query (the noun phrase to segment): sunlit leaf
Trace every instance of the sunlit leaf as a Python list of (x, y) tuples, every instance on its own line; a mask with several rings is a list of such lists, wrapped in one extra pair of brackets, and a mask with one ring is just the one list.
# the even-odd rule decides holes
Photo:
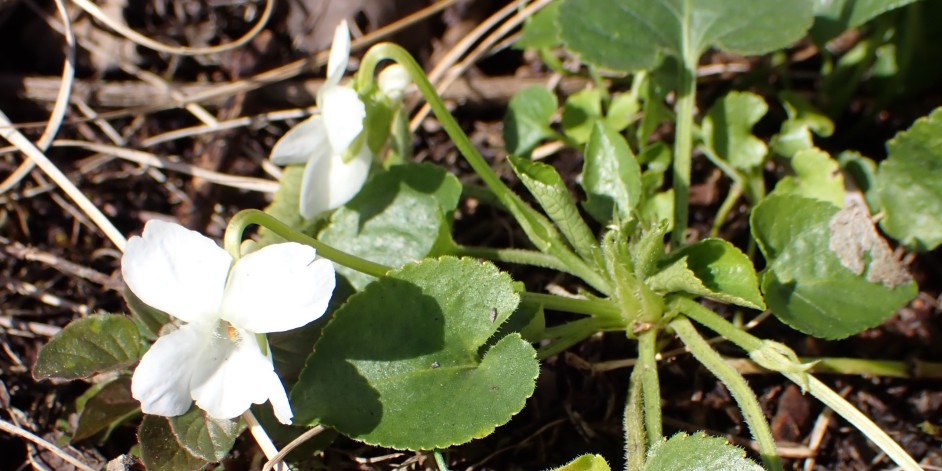
[(752, 134), (752, 128), (768, 112), (768, 107), (762, 97), (748, 92), (731, 92), (715, 103), (704, 118), (702, 124), (703, 137), (706, 145), (713, 149), (717, 155), (738, 169), (745, 170), (761, 165), (768, 150), (764, 142)]
[(598, 455), (583, 455), (563, 466), (549, 470), (552, 471), (612, 471), (605, 459)]
[(323, 423), (355, 439), (372, 444), (404, 449), (421, 450), (447, 447), (487, 435), (518, 412), (532, 393), (539, 368), (533, 348), (517, 334), (509, 334), (488, 348), (484, 347), (515, 309), (519, 300), (509, 276), (498, 271), (495, 266), (474, 260), (445, 257), (439, 260), (428, 259), (406, 266), (369, 285), (365, 290), (351, 297), (327, 325), (291, 395), (297, 423)]
[(674, 435), (669, 439), (657, 443), (649, 449), (647, 459), (642, 469), (644, 471), (763, 471), (762, 467), (746, 457), (746, 453), (743, 449), (729, 443), (726, 439), (718, 437), (711, 437), (701, 432), (691, 435), (681, 432)]
[(34, 377), (38, 379), (53, 378), (72, 379), (85, 378), (101, 372), (110, 371), (128, 367), (138, 360), (146, 348), (137, 325), (128, 316), (109, 314), (97, 314), (73, 321), (51, 339), (40, 352), (33, 370)]
[(791, 193), (828, 202), (838, 207), (843, 206), (844, 194), (844, 181), (837, 161), (833, 159), (825, 152), (816, 148), (798, 151), (791, 159), (790, 164), (796, 175), (782, 178), (775, 187), (775, 194), (782, 194)]
[(609, 222), (615, 214), (623, 221), (630, 219), (631, 211), (639, 204), (641, 193), (641, 171), (637, 160), (622, 136), (602, 123), (597, 123), (594, 127), (586, 150), (581, 183), (588, 197), (583, 207), (599, 222)]

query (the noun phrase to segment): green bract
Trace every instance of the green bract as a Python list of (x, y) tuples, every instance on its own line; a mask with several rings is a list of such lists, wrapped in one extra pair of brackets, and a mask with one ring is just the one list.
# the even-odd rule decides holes
[(491, 265), (472, 260), (447, 257), (439, 260), (426, 260), (406, 266), (373, 283), (351, 298), (326, 326), (292, 394), (296, 423), (324, 423), (351, 437), (372, 444), (415, 450), (442, 448), (487, 435), (521, 409), (532, 392), (539, 369), (533, 348), (517, 334), (509, 335), (482, 349), (519, 303), (510, 278)]
[(916, 285), (901, 267), (866, 217), (824, 202), (793, 195), (769, 196), (754, 209), (751, 218), (752, 232), (769, 264), (763, 274), (761, 284), (767, 305), (777, 317), (787, 324), (807, 334), (830, 339), (843, 338), (879, 324), (916, 295)]
[(688, 57), (697, 57), (711, 47), (742, 54), (760, 54), (787, 46), (799, 39), (812, 24), (812, 0), (617, 0), (606, 2), (575, 0), (563, 0), (558, 19), (562, 41), (571, 49), (579, 53), (584, 60), (605, 68), (621, 71), (652, 70), (666, 54), (684, 60)]

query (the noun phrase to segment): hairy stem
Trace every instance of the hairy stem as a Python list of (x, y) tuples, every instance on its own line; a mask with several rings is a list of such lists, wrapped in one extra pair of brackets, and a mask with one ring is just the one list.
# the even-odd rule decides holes
[(658, 328), (654, 327), (638, 334), (638, 362), (634, 368), (640, 370), (644, 407), (645, 421), (644, 419), (648, 446), (652, 446), (663, 438), (661, 406), (661, 396), (656, 357), (657, 351), (656, 345), (657, 341)]

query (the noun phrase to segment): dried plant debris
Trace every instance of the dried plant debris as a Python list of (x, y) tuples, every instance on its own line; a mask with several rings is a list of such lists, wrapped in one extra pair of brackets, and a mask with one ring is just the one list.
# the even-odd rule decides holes
[(831, 237), (829, 247), (838, 257), (843, 266), (858, 275), (866, 273), (866, 279), (871, 282), (878, 283), (894, 288), (912, 281), (912, 276), (904, 269), (887, 242), (876, 230), (865, 207), (860, 202), (852, 201), (830, 220)]

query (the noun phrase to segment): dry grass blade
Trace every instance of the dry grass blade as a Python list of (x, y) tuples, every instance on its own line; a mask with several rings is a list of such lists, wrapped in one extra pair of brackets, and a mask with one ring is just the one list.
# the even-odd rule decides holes
[(4, 420), (0, 419), (0, 429), (12, 435), (21, 437), (53, 453), (60, 458), (80, 470), (85, 471), (95, 471), (94, 469), (73, 457), (51, 443), (32, 433), (14, 425)]

